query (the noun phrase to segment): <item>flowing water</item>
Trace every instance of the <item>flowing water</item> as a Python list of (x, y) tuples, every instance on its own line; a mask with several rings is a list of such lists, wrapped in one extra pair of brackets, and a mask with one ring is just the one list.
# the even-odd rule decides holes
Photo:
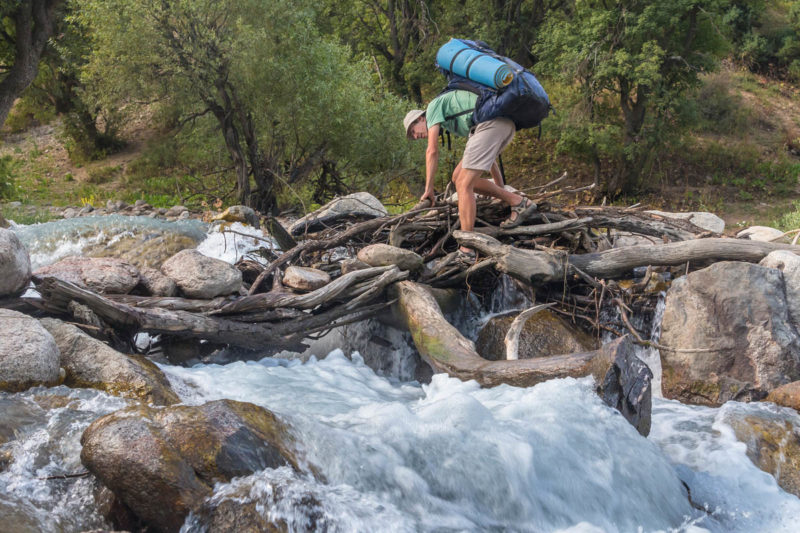
[[(274, 358), (220, 365), (162, 366), (183, 402), (194, 405), (222, 397), (259, 404), (281, 415), (293, 426), (305, 462), (321, 474), (317, 478), (285, 468), (269, 469), (216, 486), (210, 505), (230, 500), (253, 505), (272, 519), (283, 519), (292, 530), (434, 532), (493, 531), (598, 533), (603, 532), (797, 532), (800, 499), (781, 490), (772, 476), (759, 470), (746, 456), (746, 446), (736, 439), (729, 423), (732, 418), (769, 413), (787, 417), (800, 427), (798, 414), (767, 404), (729, 403), (718, 409), (688, 406), (654, 397), (652, 433), (644, 439), (616, 412), (599, 401), (590, 378), (553, 380), (527, 389), (505, 386), (488, 389), (437, 374), (427, 386), (409, 380), (405, 351), (386, 349), (385, 358), (397, 360), (377, 374), (359, 355), (335, 350), (303, 361)], [(99, 392), (58, 387), (0, 396), (0, 531), (80, 531), (104, 525), (94, 502), (97, 490), (91, 478), (45, 479), (49, 476), (81, 473), (79, 436), (92, 419), (125, 406), (126, 402)], [(214, 233), (200, 246), (207, 255), (240, 254), (247, 250)], [(204, 531), (203, 519), (190, 515), (183, 530)]]

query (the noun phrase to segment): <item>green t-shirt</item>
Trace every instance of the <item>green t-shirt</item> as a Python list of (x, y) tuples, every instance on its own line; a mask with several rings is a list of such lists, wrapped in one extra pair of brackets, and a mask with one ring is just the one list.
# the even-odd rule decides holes
[(472, 113), (467, 113), (454, 118), (448, 121), (444, 121), (446, 117), (459, 114), (465, 111), (473, 111), (477, 100), (477, 95), (469, 91), (455, 90), (442, 94), (431, 101), (428, 106), (426, 112), (426, 120), (428, 128), (438, 124), (442, 124), (444, 129), (458, 136), (464, 137), (468, 137), (473, 124), (471, 123)]

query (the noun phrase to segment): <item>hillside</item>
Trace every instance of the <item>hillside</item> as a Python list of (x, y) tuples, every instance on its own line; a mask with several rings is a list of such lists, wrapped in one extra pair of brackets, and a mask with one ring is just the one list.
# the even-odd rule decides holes
[[(639, 197), (622, 198), (618, 203), (640, 203), (665, 210), (710, 210), (724, 217), (729, 229), (757, 224), (781, 225), (780, 217), (796, 210), (794, 203), (800, 199), (800, 88), (727, 66), (720, 71), (704, 78), (703, 85), (689, 100), (701, 118), (680, 145), (670, 148), (646, 181), (646, 192)], [(36, 205), (80, 205), (87, 202), (100, 205), (111, 199), (132, 202), (141, 198), (158, 207), (180, 203), (197, 204), (214, 201), (213, 197), (191, 194), (198, 183), (194, 177), (190, 181), (180, 163), (173, 166), (163, 152), (171, 149), (162, 142), (150, 116), (143, 111), (137, 118), (126, 123), (120, 133), (125, 145), (122, 150), (99, 160), (76, 163), (69, 158), (59, 119), (41, 125), (34, 119), (9, 121), (15, 124), (27, 124), (22, 131), (11, 132), (7, 125), (3, 133), (0, 153), (6, 174), (13, 178), (16, 187), (7, 200)], [(557, 150), (557, 143), (545, 121), (544, 136), (539, 140), (537, 131), (529, 130), (521, 132), (506, 152), (504, 162), (509, 183), (523, 190), (537, 187), (568, 172), (567, 184), (578, 186), (593, 183), (592, 170), (588, 164)], [(411, 178), (407, 188), (413, 191), (421, 185)], [(579, 201), (603, 201), (588, 194)], [(443, 152), (443, 167), (447, 167), (447, 152)]]

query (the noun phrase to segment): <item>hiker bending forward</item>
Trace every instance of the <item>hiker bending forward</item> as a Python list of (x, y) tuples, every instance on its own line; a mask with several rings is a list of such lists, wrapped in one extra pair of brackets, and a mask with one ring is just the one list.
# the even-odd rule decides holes
[[(438, 169), (439, 151), (438, 137), (442, 128), (458, 136), (468, 137), (462, 158), (454, 170), (452, 178), (458, 194), (458, 209), (461, 230), (473, 231), (476, 215), (476, 193), (500, 199), (511, 207), (511, 215), (500, 226), (506, 228), (518, 226), (537, 206), (529, 199), (503, 188), (503, 180), (496, 159), (513, 138), (516, 130), (513, 121), (505, 118), (497, 118), (472, 126), (472, 114), (478, 96), (468, 91), (454, 90), (440, 95), (431, 101), (426, 110), (412, 110), (405, 116), (404, 123), (408, 139), (420, 139), (427, 138), (425, 191), (419, 200), (434, 202), (434, 177)], [(474, 251), (463, 246), (458, 249), (460, 258), (472, 263), (477, 255)], [(484, 179), (484, 172), (490, 172), (492, 179)]]

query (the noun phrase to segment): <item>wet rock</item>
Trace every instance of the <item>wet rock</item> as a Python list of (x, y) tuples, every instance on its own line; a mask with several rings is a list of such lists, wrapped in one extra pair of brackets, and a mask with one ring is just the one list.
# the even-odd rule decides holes
[(153, 268), (149, 268), (145, 267), (140, 270), (140, 285), (146, 294), (154, 296), (171, 297), (177, 293), (177, 286), (175, 281), (166, 276), (160, 271)]
[(31, 277), (31, 264), (29, 254), (13, 231), (0, 228), (0, 297), (20, 294), (28, 285)]
[(191, 218), (191, 214), (188, 210), (180, 213), (177, 218), (179, 220), (186, 220), (190, 218)]
[(784, 490), (800, 497), (800, 418), (797, 414), (778, 411), (770, 412), (765, 410), (757, 414), (742, 415), (738, 413), (733, 413), (725, 417), (725, 422), (732, 427), (737, 439), (746, 444), (748, 456), (758, 468), (772, 475)]
[(22, 391), (36, 385), (57, 385), (60, 379), (59, 366), (59, 350), (51, 334), (44, 329), (37, 319), (13, 310), (0, 309), (0, 390), (12, 392)]
[(783, 232), (774, 228), (763, 226), (752, 226), (737, 233), (736, 237), (740, 239), (747, 239), (757, 241), (769, 242), (783, 237)]
[(252, 226), (258, 229), (260, 226), (259, 216), (252, 208), (242, 205), (236, 205), (228, 208), (218, 215), (212, 218), (213, 221), (238, 222)]
[(360, 250), (357, 255), (358, 260), (372, 267), (383, 266), (396, 265), (399, 269), (409, 271), (416, 271), (422, 267), (423, 261), (421, 256), (412, 251), (385, 244), (379, 243), (366, 246)]
[[(201, 508), (187, 520), (190, 530), (205, 528), (209, 531), (245, 531), (275, 533), (290, 531), (314, 532), (319, 531), (339, 530), (326, 515), (325, 507), (314, 494), (294, 486), (286, 480), (281, 469), (274, 473), (278, 479), (271, 478), (266, 480), (259, 476), (259, 481), (248, 479), (235, 480), (222, 494), (217, 494), (203, 504)], [(292, 510), (290, 523), (278, 513), (269, 512), (276, 507)]]
[(176, 254), (164, 262), (161, 267), (161, 271), (168, 277), (174, 280), (182, 292), (189, 298), (209, 299), (222, 295), (236, 293), (240, 290), (242, 283), (242, 274), (238, 269), (222, 260), (208, 257), (195, 250), (185, 250)]
[(366, 219), (386, 216), (388, 212), (378, 199), (366, 192), (359, 192), (342, 197), (336, 198), (319, 209), (299, 219), (288, 228), (290, 234), (298, 235), (308, 231), (315, 231), (339, 220), (347, 218), (359, 218)]
[(177, 395), (173, 392), (165, 375), (155, 364), (141, 356), (124, 354), (112, 349), (104, 343), (91, 337), (76, 327), (56, 319), (46, 318), (39, 321), (54, 338), (60, 352), (60, 364), (66, 370), (65, 383), (69, 387), (94, 388), (118, 396), (137, 399), (157, 405), (171, 405), (180, 401)]
[(288, 266), (283, 276), (283, 284), (287, 287), (301, 291), (312, 291), (327, 285), (331, 280), (330, 275), (323, 271), (315, 268), (294, 266)]
[(784, 385), (770, 392), (765, 401), (773, 402), (784, 407), (788, 407), (800, 412), (800, 381), (794, 381), (794, 382)]
[[(581, 331), (554, 313), (546, 309), (531, 316), (526, 322), (520, 335), (519, 350), (519, 359), (527, 359), (554, 355), (588, 351), (596, 348), (597, 344), (591, 336)], [(490, 360), (504, 360), (506, 356), (505, 351), (504, 339), (513, 321), (519, 313), (514, 313), (493, 317), (479, 331), (476, 343), (476, 349), (481, 356)]]
[(606, 404), (618, 410), (637, 430), (641, 435), (646, 437), (649, 433), (651, 428), (652, 406), (652, 386), (653, 374), (649, 367), (635, 355), (633, 343), (627, 337), (620, 339), (614, 360), (603, 381), (597, 388), (597, 392)]
[(729, 400), (749, 401), (762, 399), (773, 389), (800, 378), (800, 341), (796, 328), (790, 323), (783, 278), (778, 270), (741, 262), (722, 262), (675, 280), (668, 292), (662, 324), (661, 344), (674, 349), (703, 351), (691, 352), (661, 350), (664, 396), (687, 403), (719, 405)]
[(137, 268), (129, 263), (120, 259), (111, 258), (68, 257), (54, 264), (40, 268), (34, 272), (34, 277), (41, 278), (52, 276), (98, 293), (115, 294), (128, 294), (139, 282), (139, 273)]
[(782, 272), (785, 285), (785, 290), (790, 318), (796, 329), (800, 324), (800, 257), (789, 251), (783, 250), (777, 250), (767, 255), (759, 264), (765, 267), (778, 269)]
[(724, 220), (712, 213), (706, 212), (667, 212), (655, 210), (646, 211), (646, 212), (668, 218), (687, 220), (691, 223), (700, 228), (715, 233), (722, 233), (725, 228)]
[(294, 445), (287, 426), (270, 412), (252, 404), (222, 399), (199, 406), (177, 406), (155, 409), (142, 405), (118, 411), (99, 419), (87, 428), (82, 437), (81, 461), (88, 469), (143, 521), (157, 530), (179, 531), (189, 511), (197, 509), (210, 494), (215, 483), (229, 481), (234, 477), (248, 475), (260, 470), (287, 465), (297, 468), (297, 461), (293, 453)]
[(164, 261), (181, 251), (187, 249), (192, 249), (197, 246), (198, 241), (186, 235), (169, 233), (161, 235), (148, 235), (143, 239), (139, 236), (124, 237), (117, 239), (110, 243), (103, 243), (95, 248), (88, 248), (84, 254), (94, 257), (114, 257), (127, 262), (141, 269), (147, 267), (159, 269)]

